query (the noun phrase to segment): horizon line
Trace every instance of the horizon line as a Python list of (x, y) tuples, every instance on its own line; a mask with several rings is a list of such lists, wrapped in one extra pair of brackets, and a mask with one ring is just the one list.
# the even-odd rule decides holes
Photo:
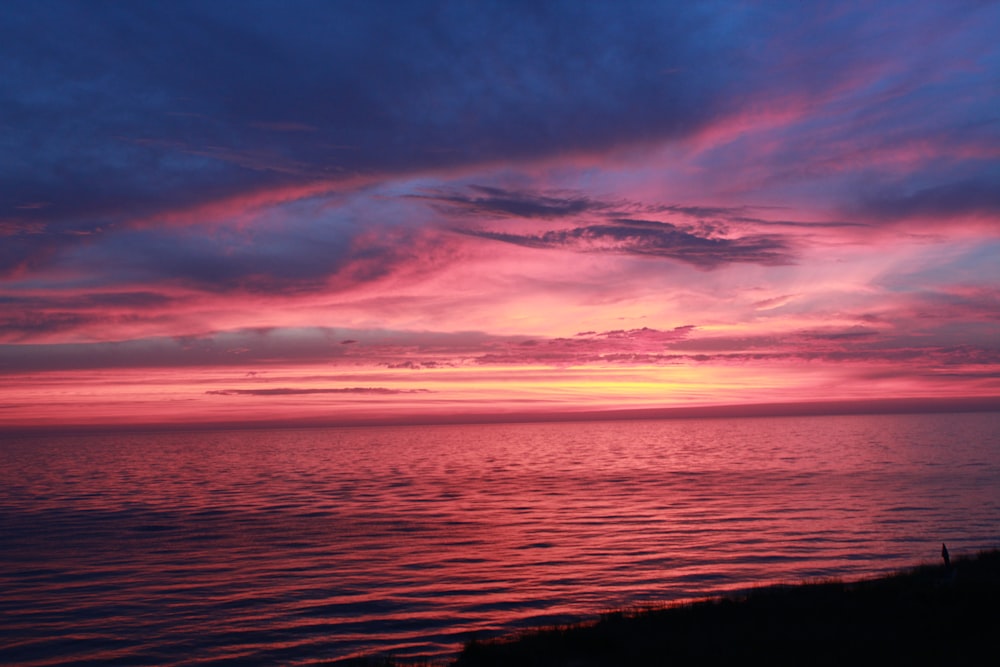
[(324, 428), (365, 428), (369, 427), (582, 422), (683, 419), (709, 419), (912, 414), (924, 413), (937, 414), (972, 412), (1000, 412), (1000, 396), (979, 397), (857, 399), (822, 401), (780, 402), (641, 408), (622, 408), (540, 411), (449, 413), (410, 413), (368, 417), (319, 419), (314, 418), (267, 419), (232, 421), (151, 422), (83, 424), (79, 423), (26, 425), (9, 428), (0, 427), (0, 435), (57, 435), (135, 432), (297, 429)]

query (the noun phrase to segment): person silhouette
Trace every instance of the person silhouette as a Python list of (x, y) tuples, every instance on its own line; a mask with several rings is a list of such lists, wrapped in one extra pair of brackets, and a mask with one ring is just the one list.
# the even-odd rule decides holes
[(949, 553), (946, 546), (943, 542), (942, 547), (941, 553), (946, 569), (950, 569), (951, 566)]

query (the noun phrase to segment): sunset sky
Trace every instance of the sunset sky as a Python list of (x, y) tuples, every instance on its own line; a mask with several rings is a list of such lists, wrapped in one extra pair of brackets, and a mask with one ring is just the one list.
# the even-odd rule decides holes
[(839, 400), (1000, 397), (1000, 2), (835, 2), (38, 2), (25, 0), (0, 5), (0, 428), (65, 425), (341, 422), (366, 419)]

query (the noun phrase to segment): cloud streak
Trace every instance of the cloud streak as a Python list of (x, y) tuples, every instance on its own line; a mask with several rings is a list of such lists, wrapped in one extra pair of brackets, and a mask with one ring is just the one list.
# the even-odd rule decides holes
[(538, 249), (558, 249), (579, 252), (608, 253), (680, 261), (705, 269), (712, 269), (731, 263), (753, 263), (772, 266), (792, 263), (793, 257), (789, 242), (777, 236), (765, 235), (753, 235), (731, 238), (712, 236), (681, 228), (671, 223), (631, 219), (619, 219), (610, 224), (598, 224), (568, 229), (548, 231), (533, 235), (485, 231), (461, 230), (466, 235)]
[(487, 216), (550, 219), (569, 217), (576, 217), (589, 212), (601, 212), (613, 205), (572, 193), (555, 193), (541, 194), (480, 185), (472, 185), (467, 189), (472, 193), (430, 193), (410, 196), (414, 198), (446, 205), (445, 211), (454, 216), (457, 210), (462, 215), (483, 215)]
[(391, 395), (421, 393), (427, 393), (428, 390), (412, 389), (393, 389), (382, 387), (315, 388), (293, 388), (285, 387), (283, 388), (246, 389), (233, 389), (209, 390), (204, 393), (210, 395), (233, 396), (301, 396), (323, 394), (341, 395), (348, 394), (384, 396)]

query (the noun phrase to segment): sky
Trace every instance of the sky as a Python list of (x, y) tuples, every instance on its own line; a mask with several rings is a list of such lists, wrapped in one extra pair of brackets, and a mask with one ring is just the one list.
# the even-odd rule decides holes
[(0, 4), (0, 429), (74, 425), (323, 423), (493, 414), (517, 417), (594, 410), (798, 402), (984, 399), (1000, 393), (1000, 2), (308, 2), (142, 2), (14, 0)]

